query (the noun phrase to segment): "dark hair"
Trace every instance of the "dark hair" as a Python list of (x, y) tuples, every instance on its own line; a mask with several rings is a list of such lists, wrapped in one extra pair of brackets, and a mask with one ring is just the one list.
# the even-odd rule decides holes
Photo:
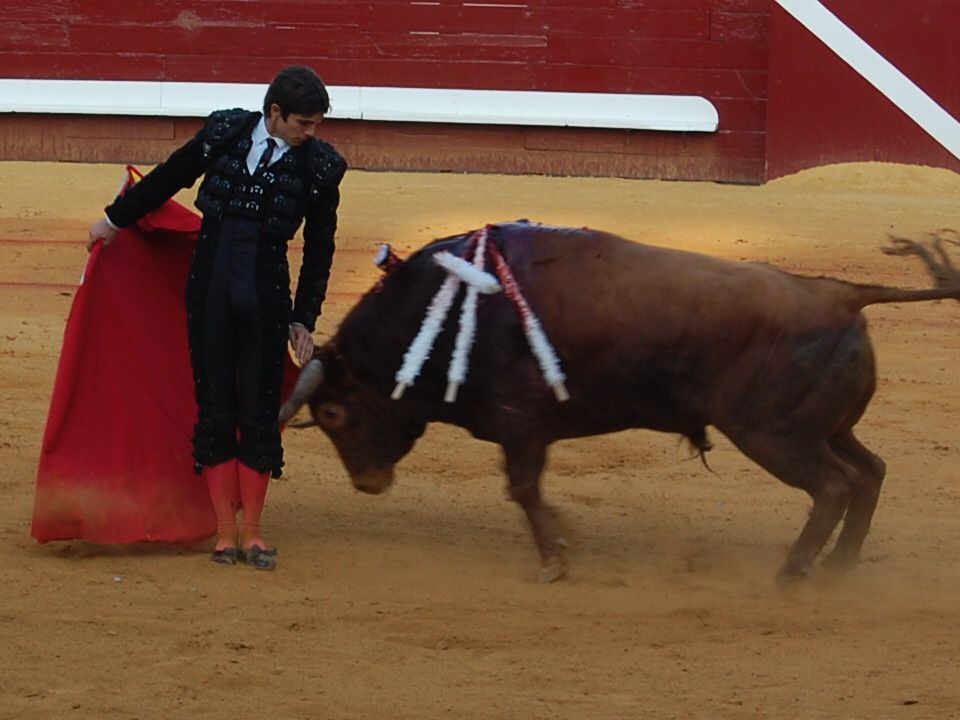
[(289, 114), (312, 115), (318, 112), (325, 114), (330, 110), (329, 95), (323, 82), (313, 69), (300, 65), (291, 65), (280, 71), (271, 82), (265, 95), (263, 108), (264, 116), (269, 116), (271, 105), (275, 103), (280, 107), (282, 117), (285, 121)]

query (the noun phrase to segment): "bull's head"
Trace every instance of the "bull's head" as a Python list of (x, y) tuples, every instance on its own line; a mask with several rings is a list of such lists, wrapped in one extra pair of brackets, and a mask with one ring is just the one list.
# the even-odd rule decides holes
[(407, 454), (424, 431), (426, 423), (413, 418), (385, 393), (372, 383), (359, 380), (331, 345), (318, 350), (314, 358), (305, 365), (290, 396), (280, 410), (280, 423), (286, 423), (304, 403), (308, 404), (315, 422), (332, 440), (356, 488), (367, 493), (378, 494), (389, 488), (394, 478), (394, 465)]

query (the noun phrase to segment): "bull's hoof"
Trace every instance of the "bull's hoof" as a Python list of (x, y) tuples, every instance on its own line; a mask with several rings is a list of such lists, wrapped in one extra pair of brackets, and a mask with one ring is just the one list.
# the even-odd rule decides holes
[(834, 550), (823, 559), (822, 566), (834, 572), (845, 572), (860, 564), (860, 554)]
[(558, 559), (553, 559), (541, 567), (538, 577), (538, 582), (544, 584), (553, 582), (563, 577), (566, 573), (567, 569), (564, 563)]
[(805, 567), (796, 567), (786, 564), (778, 572), (775, 577), (775, 581), (778, 587), (782, 589), (787, 589), (798, 586), (803, 583), (809, 580), (809, 568)]

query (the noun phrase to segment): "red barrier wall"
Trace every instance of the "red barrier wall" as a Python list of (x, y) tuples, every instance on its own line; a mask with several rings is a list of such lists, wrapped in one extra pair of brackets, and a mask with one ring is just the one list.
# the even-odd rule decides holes
[[(176, 2), (157, 0), (23, 0), (0, 7), (0, 59), (5, 77), (267, 82), (279, 65), (302, 61), (320, 69), (327, 82), (338, 85), (443, 87), (494, 89), (701, 94), (722, 100), (753, 101), (766, 87), (768, 0), (596, 0), (586, 3), (569, 0), (510, 0), (470, 3), (439, 0), (434, 4), (404, 0), (183, 0)], [(762, 128), (762, 118), (753, 106), (753, 124)]]
[[(771, 19), (770, 48), (770, 85), (767, 124), (767, 180), (812, 166), (850, 161), (889, 161), (945, 167), (960, 172), (960, 161), (790, 15), (774, 3)], [(960, 118), (960, 0), (913, 0), (909, 3), (867, 2), (860, 0), (823, 0), (824, 5), (955, 118)]]
[[(772, 0), (487, 0), (469, 3), (445, 0), (52, 0), (25, 0), (0, 6), (0, 75), (10, 78), (267, 82), (278, 67), (297, 61), (315, 66), (330, 85), (341, 85), (703, 95), (715, 105), (721, 118), (718, 132), (710, 134), (639, 131), (343, 121), (327, 123), (323, 132), (360, 168), (608, 175), (757, 182), (818, 164), (879, 159), (960, 169), (960, 162)], [(822, 0), (825, 5), (955, 117), (960, 117), (960, 0), (914, 0), (910, 3)], [(0, 114), (0, 158), (154, 163), (197, 128), (198, 121), (173, 118), (118, 118)]]
[[(450, 169), (575, 173), (641, 176), (758, 181), (763, 180), (767, 47), (768, 0), (494, 0), (482, 2), (383, 0), (182, 0), (23, 0), (0, 7), (0, 74), (12, 78), (266, 82), (278, 68), (293, 61), (310, 64), (332, 85), (391, 86), (703, 95), (712, 101), (720, 114), (720, 131), (708, 136), (642, 131), (575, 131), (509, 128), (496, 130), (499, 146), (467, 152), (466, 167), (457, 164), (463, 146), (491, 135), (475, 128), (368, 125), (363, 129), (347, 126), (336, 131), (354, 149), (353, 166), (419, 168), (447, 162)], [(82, 136), (76, 143), (60, 143), (66, 159), (104, 158), (112, 149)], [(438, 143), (448, 141), (454, 148), (453, 157), (433, 159), (427, 150)], [(413, 153), (389, 140), (399, 134), (422, 146)], [(8, 145), (0, 148), (7, 158), (25, 149)]]

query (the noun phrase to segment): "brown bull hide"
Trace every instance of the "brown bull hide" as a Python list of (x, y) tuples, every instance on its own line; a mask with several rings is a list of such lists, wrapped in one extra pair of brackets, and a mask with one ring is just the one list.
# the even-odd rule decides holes
[(602, 232), (551, 227), (522, 222), (494, 227), (489, 236), (502, 253), (561, 360), (571, 400), (559, 404), (545, 382), (524, 335), (515, 307), (501, 294), (481, 297), (477, 312), (477, 335), (465, 383), (454, 405), (442, 401), (459, 308), (455, 306), (415, 385), (398, 402), (390, 399), (395, 374), (444, 275), (430, 257), (443, 249), (464, 257), (471, 234), (435, 241), (398, 266), (351, 310), (331, 342), (316, 352), (325, 379), (299, 387), (319, 425), (331, 438), (358, 488), (379, 493), (392, 481), (392, 469), (432, 421), (453, 423), (503, 448), (510, 495), (526, 512), (541, 559), (541, 579), (551, 580), (564, 574), (563, 546), (554, 519), (542, 503), (539, 480), (551, 442), (638, 427), (681, 434), (702, 452), (709, 449), (705, 426), (713, 425), (756, 463), (787, 484), (805, 490), (814, 501), (810, 516), (777, 575), (786, 580), (805, 576), (841, 519), (844, 525), (827, 561), (839, 567), (856, 563), (874, 513), (885, 472), (884, 463), (852, 434), (875, 389), (874, 355), (861, 309), (868, 304), (960, 297), (960, 286), (908, 290), (797, 276), (763, 264), (745, 263), (638, 244)]

